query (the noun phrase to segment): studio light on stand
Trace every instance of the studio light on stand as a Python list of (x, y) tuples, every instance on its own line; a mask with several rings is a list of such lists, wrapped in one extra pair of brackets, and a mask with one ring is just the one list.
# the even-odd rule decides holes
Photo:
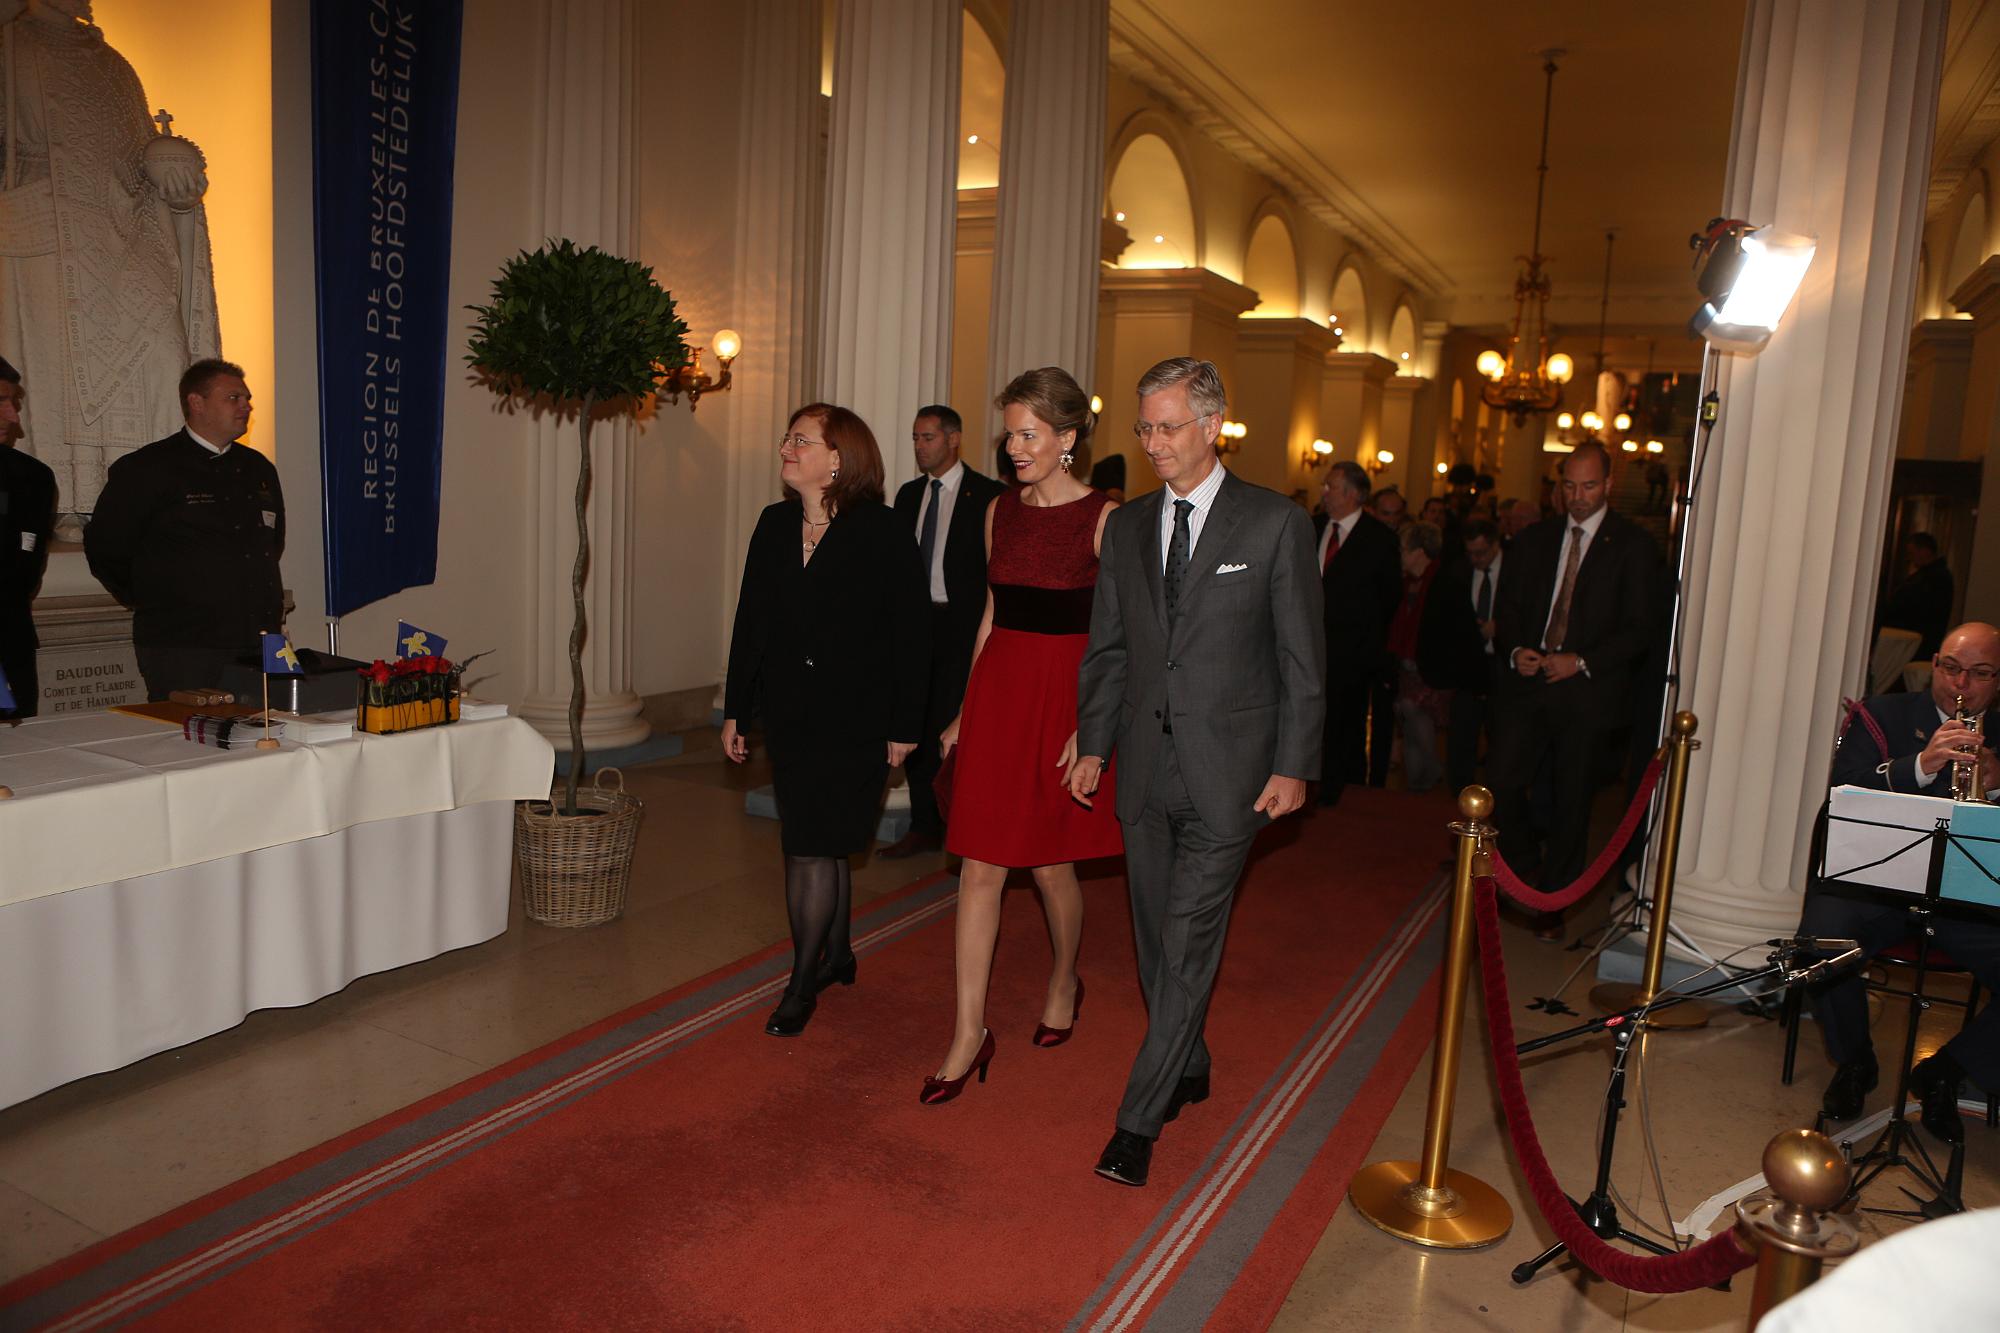
[[(1753, 356), (1767, 345), (1797, 294), (1816, 249), (1815, 239), (1757, 227), (1741, 220), (1717, 218), (1689, 240), (1695, 254), (1696, 283), (1704, 302), (1689, 324), (1692, 332), (1704, 338), (1697, 419), (1691, 444), (1687, 487), (1669, 512), (1669, 531), (1678, 537), (1664, 689), (1655, 735), (1662, 745), (1667, 744), (1669, 724), (1679, 704), (1683, 655), (1685, 592), (1695, 506), (1709, 451), (1710, 437), (1721, 411), (1715, 384), (1718, 355)], [(1626, 931), (1636, 931), (1639, 911), (1651, 916), (1652, 904), (1645, 898), (1644, 873), (1668, 851), (1660, 845), (1665, 784), (1656, 789), (1646, 826), (1646, 839), (1635, 865), (1639, 878)], [(1602, 1010), (1622, 1009), (1644, 985), (1609, 983), (1593, 988), (1590, 998)], [(1665, 933), (1687, 954), (1710, 968), (1723, 966), (1668, 919)], [(1699, 1006), (1686, 1006), (1684, 1026), (1703, 1021)], [(1660, 441), (1647, 439), (1641, 447), (1649, 457), (1664, 452)]]

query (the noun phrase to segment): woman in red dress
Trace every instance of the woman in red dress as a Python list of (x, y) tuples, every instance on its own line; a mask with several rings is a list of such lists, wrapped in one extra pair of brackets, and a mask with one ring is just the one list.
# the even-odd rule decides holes
[(953, 1041), (935, 1076), (926, 1079), (920, 1100), (932, 1105), (955, 1098), (975, 1071), (983, 1081), (995, 1044), (983, 1017), (1008, 869), (1030, 868), (1043, 903), (1055, 959), (1034, 1043), (1047, 1047), (1069, 1040), (1084, 992), (1074, 967), (1081, 939), (1083, 907), (1074, 861), (1122, 854), (1113, 788), (1107, 780), (1087, 806), (1067, 794), (1066, 776), (1075, 759), (1077, 669), (1087, 641), (1103, 520), (1115, 504), (1071, 472), (1092, 423), (1087, 397), (1066, 371), (1047, 366), (1018, 376), (995, 401), (1003, 410), (1006, 452), (1022, 484), (994, 501), (986, 514), (989, 591), (961, 713), (940, 737), (943, 754), (957, 753), (946, 849), (962, 857), (956, 931), (957, 1014)]

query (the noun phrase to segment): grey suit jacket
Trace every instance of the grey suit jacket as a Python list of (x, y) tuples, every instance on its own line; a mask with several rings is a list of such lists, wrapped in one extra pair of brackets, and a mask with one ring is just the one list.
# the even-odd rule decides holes
[[(1079, 670), (1078, 747), (1081, 754), (1118, 758), (1117, 815), (1132, 824), (1144, 813), (1163, 742), (1175, 744), (1183, 777), (1200, 818), (1220, 837), (1244, 836), (1269, 821), (1251, 808), (1272, 774), (1309, 779), (1321, 772), (1324, 671), (1323, 601), (1307, 514), (1276, 493), (1226, 474), (1193, 552), (1178, 614), (1170, 630), (1164, 604), (1160, 526), (1165, 487), (1115, 510), (1104, 523), (1089, 642)], [(1162, 725), (1170, 718), (1174, 734), (1163, 736)]]

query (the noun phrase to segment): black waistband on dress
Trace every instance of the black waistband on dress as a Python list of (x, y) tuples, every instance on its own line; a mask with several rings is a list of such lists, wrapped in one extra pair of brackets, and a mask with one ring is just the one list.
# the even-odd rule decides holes
[(993, 584), (994, 628), (1049, 635), (1088, 634), (1094, 589), (1090, 586), (1056, 589), (1017, 585)]

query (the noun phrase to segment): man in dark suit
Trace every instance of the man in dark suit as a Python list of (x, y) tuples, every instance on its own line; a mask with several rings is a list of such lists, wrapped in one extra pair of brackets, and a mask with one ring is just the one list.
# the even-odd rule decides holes
[(987, 601), (985, 517), (989, 503), (1002, 492), (1002, 484), (971, 469), (961, 459), (962, 420), (949, 406), (931, 405), (919, 409), (912, 426), (912, 443), (921, 475), (900, 487), (894, 502), (895, 511), (915, 535), (927, 574), (931, 611), (931, 665), (921, 742), (905, 763), (912, 817), (908, 833), (878, 853), (885, 858), (901, 858), (942, 847), (944, 829), (933, 786), (940, 765), (939, 736), (962, 705), (976, 635)]
[[(1320, 804), (1334, 805), (1348, 782), (1365, 782), (1368, 775), (1368, 733), (1372, 686), (1384, 665), (1388, 628), (1401, 595), (1401, 567), (1398, 541), (1393, 531), (1369, 512), (1369, 475), (1357, 462), (1333, 462), (1322, 482), (1322, 512), (1315, 517), (1316, 559), (1321, 575), (1326, 670)], [(1377, 745), (1387, 753), (1387, 731), (1378, 734)]]
[[(1508, 577), (1499, 588), (1494, 641), (1498, 675), (1492, 696), (1493, 736), (1488, 766), (1503, 854), (1522, 873), (1537, 872), (1543, 891), (1566, 888), (1584, 870), (1590, 808), (1609, 734), (1627, 715), (1626, 699), (1649, 642), (1658, 553), (1646, 532), (1608, 507), (1610, 461), (1602, 445), (1590, 440), (1563, 460), (1560, 489), (1563, 512), (1526, 530), (1507, 555)], [(1543, 763), (1549, 764), (1553, 794), (1546, 848), (1534, 823), (1530, 794)], [(1543, 938), (1561, 938), (1559, 917), (1540, 922)]]
[(1112, 512), (1104, 523), (1089, 640), (1079, 671), (1077, 759), (1067, 776), (1071, 794), (1086, 801), (1096, 791), (1104, 762), (1118, 754), (1117, 809), (1125, 843), (1135, 942), (1149, 1023), (1097, 1173), (1120, 1184), (1143, 1185), (1161, 1126), (1209, 1095), (1210, 1055), (1202, 1034), (1238, 879), (1257, 830), (1303, 805), (1307, 782), (1320, 768), (1324, 638), (1308, 518), (1290, 499), (1230, 476), (1214, 451), (1227, 403), (1220, 375), (1210, 362), (1176, 357), (1152, 367), (1140, 381), (1136, 432), (1164, 487)]
[(1490, 697), (1496, 675), (1494, 644), (1499, 583), (1506, 558), (1495, 522), (1477, 517), (1464, 524), (1463, 558), (1445, 569), (1433, 594), (1457, 624), (1441, 638), (1439, 653), (1425, 669), (1426, 680), (1436, 688), (1452, 688), (1447, 745), (1447, 780), (1454, 793), (1475, 781), (1481, 733), (1487, 725)]
[(113, 462), (84, 538), (90, 572), (120, 601), (134, 610), (134, 648), (151, 700), (163, 700), (176, 689), (216, 686), (228, 662), (256, 648), (259, 633), (283, 628), (283, 589), (279, 566), (285, 536), (284, 508), (277, 470), (261, 453), (235, 443), (248, 427), (252, 400), (240, 366), (210, 358), (191, 365), (179, 382), (185, 429)]
[(14, 446), (12, 438), (20, 429), (21, 375), (10, 363), (0, 358), (0, 665), (16, 707), (0, 710), (0, 720), (34, 716), (39, 693), (36, 663), (38, 644), (32, 609), (46, 563), (58, 491), (53, 471), (44, 463)]
[[(1893, 694), (1866, 699), (1851, 715), (1836, 753), (1831, 783), (1950, 798), (1953, 758), (1971, 754), (1979, 760), (1979, 786), (1991, 796), (2000, 795), (2000, 760), (1986, 740), (2000, 723), (1994, 703), (2000, 692), (2000, 628), (1974, 621), (1944, 635), (1928, 692)], [(1823, 1109), (1829, 1120), (1846, 1121), (1857, 1117), (1880, 1076), (1869, 1030), (1865, 988), (1857, 961), (1814, 986), (1809, 993), (1830, 1055), (1839, 1066), (1824, 1093)], [(1922, 1103), (1922, 1124), (1946, 1143), (1958, 1142), (1964, 1131), (1956, 1108), (1960, 1079), (1966, 1076), (1988, 1093), (2000, 1091), (2000, 1005), (1987, 1003), (1961, 1031), (1911, 1071), (1910, 1084)], [(1866, 959), (1909, 936), (1909, 918), (1902, 907), (1834, 885), (1810, 884), (1799, 929), (1801, 935), (1857, 940)], [(2000, 994), (2000, 926), (1989, 915), (1953, 915), (1948, 905), (1932, 916), (1936, 944), (1992, 994)], [(1983, 733), (1953, 717), (1961, 698), (1968, 717), (1984, 717)]]
[(1901, 551), (1909, 573), (1894, 587), (1878, 615), (1878, 626), (1909, 630), (1921, 635), (1916, 654), (1920, 659), (1937, 653), (1951, 617), (1956, 584), (1949, 568), (1941, 558), (1937, 541), (1929, 532), (1911, 532), (1905, 539)]

